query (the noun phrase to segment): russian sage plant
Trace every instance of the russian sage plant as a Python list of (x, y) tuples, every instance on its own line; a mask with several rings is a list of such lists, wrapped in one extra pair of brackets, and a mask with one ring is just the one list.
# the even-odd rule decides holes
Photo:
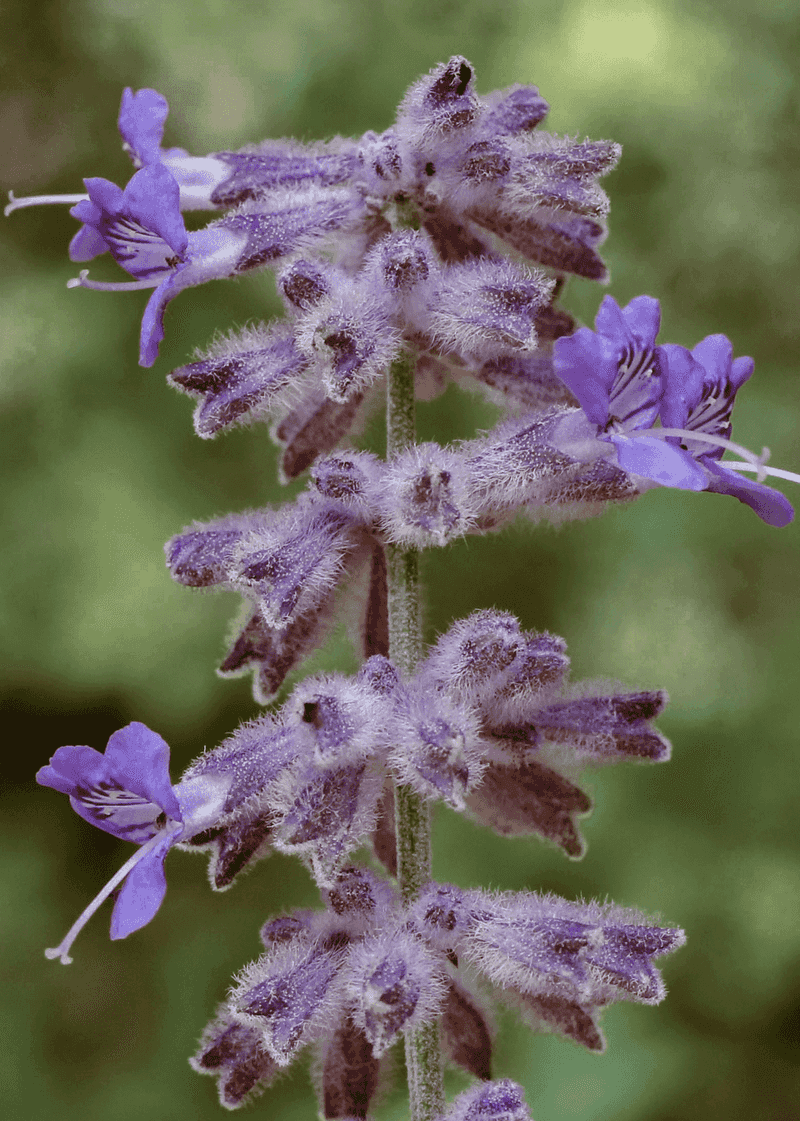
[[(733, 495), (771, 526), (786, 526), (794, 512), (766, 476), (798, 479), (730, 440), (734, 396), (754, 370), (723, 335), (707, 336), (692, 349), (661, 342), (659, 301), (643, 294), (622, 307), (606, 295), (592, 329), (578, 326), (558, 300), (569, 275), (607, 282), (601, 251), (609, 202), (599, 182), (621, 157), (617, 143), (556, 137), (540, 128), (549, 107), (533, 85), (478, 95), (470, 63), (455, 56), (411, 86), (386, 132), (310, 144), (283, 139), (201, 157), (161, 146), (168, 104), (155, 90), (124, 91), (118, 125), (136, 170), (124, 189), (102, 178), (87, 178), (85, 194), (12, 199), (8, 208), (67, 201), (81, 226), (70, 244), (71, 259), (83, 263), (107, 251), (132, 276), (130, 282), (96, 282), (84, 271), (70, 285), (102, 291), (151, 289), (142, 320), (139, 364), (156, 361), (167, 306), (185, 287), (272, 267), (286, 315), (217, 340), (167, 380), (195, 399), (194, 428), (205, 439), (240, 424), (270, 422), (284, 482), (307, 473), (307, 488), (286, 505), (238, 513), (181, 530), (165, 545), (169, 573), (181, 585), (238, 591), (247, 607), (219, 672), (250, 675), (264, 712), (195, 760), (173, 785), (167, 743), (140, 722), (114, 733), (103, 754), (88, 746), (61, 747), (36, 778), (64, 794), (85, 820), (139, 847), (48, 955), (67, 964), (78, 931), (112, 892), (111, 938), (125, 938), (155, 917), (165, 894), (164, 860), (171, 847), (208, 854), (211, 888), (225, 891), (242, 871), (274, 850), (299, 856), (318, 884), (321, 907), (267, 918), (260, 934), (265, 952), (241, 971), (205, 1029), (191, 1065), (216, 1079), (222, 1106), (236, 1109), (258, 1094), (307, 1047), (313, 1048), (321, 1114), (340, 1120), (370, 1117), (394, 1045), (404, 1038), (412, 1121), (520, 1121), (530, 1116), (518, 1085), (493, 1078), (491, 1008), (510, 1005), (533, 1030), (559, 1033), (593, 1052), (604, 1049), (599, 1014), (613, 1000), (659, 1003), (666, 989), (653, 961), (684, 943), (683, 932), (611, 903), (573, 902), (548, 894), (468, 890), (431, 881), (430, 808), (436, 799), (502, 835), (537, 835), (574, 858), (584, 851), (579, 823), (592, 806), (579, 781), (582, 770), (627, 761), (664, 762), (671, 746), (653, 726), (667, 695), (570, 680), (566, 642), (496, 609), (469, 613), (423, 650), (418, 553), (466, 535), (496, 532), (521, 512), (538, 522), (590, 517), (658, 486)], [(482, 389), (505, 413), (495, 430), (452, 447), (415, 441), (415, 398), (436, 396), (451, 380)], [(345, 606), (358, 612), (363, 663), (354, 677), (334, 673), (305, 678), (288, 696), (280, 691), (288, 673), (322, 642)], [(380, 401), (386, 402), (386, 456), (357, 449), (347, 437)], [(463, 1067), (476, 1083), (447, 1106), (443, 1095), (443, 1064)], [(189, 232), (181, 215), (190, 208), (220, 212), (207, 226)]]

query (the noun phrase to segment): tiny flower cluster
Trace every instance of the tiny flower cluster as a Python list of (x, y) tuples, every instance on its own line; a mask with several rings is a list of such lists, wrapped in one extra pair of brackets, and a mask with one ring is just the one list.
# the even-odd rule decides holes
[[(342, 441), (368, 403), (370, 392), (391, 364), (409, 351), (417, 355), (420, 392), (440, 390), (446, 378), (469, 378), (525, 417), (493, 433), (483, 448), (429, 451), (433, 472), (450, 480), (434, 486), (454, 508), (433, 531), (434, 542), (501, 519), (520, 504), (536, 517), (584, 516), (657, 484), (734, 495), (771, 525), (784, 526), (794, 514), (785, 497), (762, 484), (768, 474), (799, 481), (794, 473), (766, 467), (765, 460), (730, 442), (730, 416), (736, 391), (752, 373), (752, 359), (736, 359), (725, 336), (710, 336), (690, 351), (670, 344), (655, 346), (661, 313), (657, 301), (642, 295), (621, 310), (610, 296), (603, 301), (592, 333), (555, 304), (563, 281), (570, 274), (607, 279), (599, 253), (609, 201), (597, 181), (615, 166), (621, 150), (614, 142), (563, 139), (538, 129), (549, 108), (534, 86), (516, 86), (481, 97), (475, 91), (472, 65), (457, 55), (411, 86), (386, 132), (311, 144), (280, 140), (199, 158), (162, 145), (168, 102), (154, 90), (124, 91), (118, 127), (137, 170), (124, 190), (102, 178), (86, 179), (86, 196), (63, 196), (82, 225), (69, 247), (72, 259), (83, 262), (107, 251), (135, 278), (128, 284), (93, 282), (84, 273), (74, 284), (99, 289), (155, 288), (143, 317), (140, 362), (152, 366), (161, 340), (165, 306), (183, 288), (268, 265), (275, 268), (287, 318), (236, 332), (170, 375), (171, 384), (197, 398), (195, 429), (205, 438), (238, 423), (274, 417), (283, 478), (293, 478)], [(224, 209), (225, 215), (202, 230), (186, 231), (183, 210)], [(13, 200), (7, 209), (60, 200), (58, 195)], [(742, 460), (719, 462), (726, 447), (742, 455)], [(414, 464), (398, 465), (398, 485)]]
[(318, 1087), (324, 1118), (366, 1117), (376, 1090), (386, 1080), (388, 1052), (403, 1032), (439, 1016), (445, 1053), (450, 1061), (485, 1082), (467, 1094), (490, 1097), (509, 1084), (486, 1084), (492, 1069), (492, 1034), (483, 989), (519, 1010), (532, 1028), (563, 1034), (591, 1050), (602, 1050), (605, 1044), (597, 1024), (598, 1010), (616, 999), (656, 1003), (664, 997), (664, 983), (651, 961), (683, 944), (683, 932), (654, 925), (638, 912), (594, 903), (578, 904), (534, 893), (492, 894), (431, 883), (409, 909), (402, 908), (394, 888), (366, 869), (348, 866), (325, 892), (326, 911), (301, 911), (266, 922), (260, 935), (267, 952), (244, 969), (204, 1033), (191, 1065), (217, 1079), (222, 1105), (234, 1109), (260, 1091), (309, 1044), (319, 1052)]
[(667, 701), (663, 692), (607, 692), (589, 683), (570, 687), (564, 640), (545, 633), (523, 632), (513, 615), (482, 610), (455, 624), (437, 643), (412, 680), (404, 682), (393, 664), (381, 654), (368, 658), (354, 679), (335, 674), (305, 679), (277, 712), (247, 723), (216, 748), (197, 758), (174, 788), (169, 781), (167, 744), (142, 724), (133, 724), (112, 736), (104, 756), (89, 747), (62, 747), (36, 779), (69, 795), (73, 808), (86, 820), (141, 847), (84, 912), (55, 954), (65, 962), (74, 937), (110, 892), (124, 880), (112, 917), (112, 938), (122, 938), (151, 920), (165, 893), (164, 860), (170, 847), (210, 853), (209, 879), (216, 890), (228, 888), (239, 873), (274, 850), (301, 856), (323, 889), (334, 883), (347, 856), (369, 837), (377, 857), (395, 872), (392, 781), (411, 787), (427, 800), (440, 800), (504, 835), (536, 834), (558, 845), (573, 858), (584, 851), (575, 820), (589, 812), (592, 802), (573, 779), (582, 768), (628, 760), (664, 761), (670, 746), (650, 725)]

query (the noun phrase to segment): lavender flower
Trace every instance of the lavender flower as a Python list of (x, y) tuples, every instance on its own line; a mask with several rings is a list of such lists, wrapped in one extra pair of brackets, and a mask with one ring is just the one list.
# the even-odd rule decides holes
[[(696, 490), (705, 489), (707, 476), (687, 457), (678, 454), (672, 446), (648, 434), (660, 408), (662, 393), (661, 377), (654, 363), (656, 340), (660, 323), (660, 309), (657, 301), (647, 296), (638, 297), (621, 310), (611, 296), (605, 296), (596, 319), (596, 333), (582, 327), (569, 337), (556, 340), (554, 358), (556, 372), (577, 398), (589, 423), (595, 426), (598, 437), (613, 445), (619, 465), (628, 472), (667, 485)], [(588, 425), (584, 439), (592, 439)]]
[(142, 89), (135, 92), (128, 87), (123, 92), (117, 124), (123, 141), (123, 147), (129, 154), (136, 168), (159, 164), (167, 169), (179, 185), (181, 210), (214, 208), (213, 196), (216, 190), (229, 174), (226, 164), (216, 156), (194, 157), (180, 148), (162, 149), (164, 128), (169, 109), (166, 98), (153, 89)]
[(410, 931), (399, 929), (366, 939), (351, 952), (348, 961), (348, 989), (354, 1003), (354, 1019), (361, 1027), (376, 1057), (381, 1057), (397, 1039), (400, 1032), (435, 1018), (441, 1008), (445, 993), (443, 963)]
[[(240, 973), (228, 998), (206, 1030), (193, 1066), (219, 1076), (221, 1091), (232, 1082), (244, 1098), (258, 1081), (270, 1081), (277, 1067), (289, 1065), (307, 1044), (322, 1051), (320, 1095), (326, 1117), (366, 1116), (384, 1066), (384, 1056), (400, 1032), (434, 1020), (441, 1011), (449, 1059), (485, 1080), (490, 1076), (492, 1042), (485, 1012), (465, 981), (456, 959), (462, 956), (495, 988), (498, 998), (524, 1006), (529, 1021), (538, 1009), (538, 1026), (561, 1032), (594, 1049), (603, 1046), (596, 1020), (599, 1008), (618, 998), (654, 1003), (663, 997), (663, 984), (651, 961), (682, 944), (683, 932), (653, 925), (637, 912), (592, 903), (580, 904), (531, 893), (493, 895), (430, 883), (410, 909), (404, 911), (392, 887), (366, 870), (351, 867), (325, 891), (329, 910), (297, 912), (270, 920), (260, 932), (267, 952)], [(506, 1116), (499, 1108), (510, 1108), (506, 1083), (483, 1083), (458, 1101), (482, 1104), (475, 1116)]]
[[(79, 201), (70, 212), (84, 224), (70, 245), (71, 260), (86, 261), (109, 249), (116, 261), (137, 279), (124, 288), (155, 288), (143, 316), (139, 364), (153, 365), (163, 333), (163, 313), (168, 302), (184, 288), (232, 275), (279, 259), (350, 221), (362, 206), (358, 200), (341, 192), (321, 193), (313, 187), (300, 194), (289, 191), (276, 191), (262, 209), (245, 202), (237, 211), (202, 230), (187, 233), (181, 214), (181, 197), (179, 183), (161, 162), (149, 163), (134, 175), (124, 191), (103, 179), (86, 179), (89, 200)], [(124, 290), (119, 284), (90, 281), (86, 271), (69, 285), (107, 291)]]
[[(664, 386), (660, 415), (664, 427), (683, 431), (683, 436), (672, 437), (710, 475), (706, 489), (719, 493), (732, 495), (753, 509), (767, 524), (782, 528), (793, 519), (793, 508), (780, 492), (744, 478), (728, 463), (721, 462), (724, 447), (721, 442), (716, 446), (711, 440), (730, 441), (732, 430), (730, 419), (737, 391), (752, 375), (754, 364), (751, 358), (733, 359), (731, 342), (723, 335), (710, 335), (689, 352), (684, 348), (669, 344), (659, 347), (658, 354)], [(763, 472), (787, 476), (781, 472), (773, 472), (760, 463)], [(749, 465), (738, 463), (740, 469)]]
[(184, 288), (235, 273), (242, 264), (248, 239), (243, 231), (217, 224), (189, 234), (180, 213), (180, 192), (176, 179), (159, 163), (145, 166), (135, 174), (124, 191), (103, 178), (85, 180), (90, 199), (78, 203), (70, 212), (84, 224), (69, 246), (71, 260), (86, 261), (107, 250), (136, 280), (124, 285), (90, 281), (86, 272), (69, 285), (108, 291), (143, 288), (154, 288), (143, 317), (140, 345), (140, 364), (153, 365), (163, 333), (162, 317), (167, 303)]
[[(193, 157), (181, 148), (165, 149), (161, 147), (168, 110), (167, 100), (155, 90), (146, 88), (135, 92), (129, 87), (123, 91), (118, 118), (118, 128), (123, 141), (123, 148), (129, 155), (136, 169), (151, 165), (161, 165), (168, 170), (179, 185), (181, 209), (213, 209), (212, 195), (217, 187), (229, 174), (226, 164), (213, 156)], [(47, 204), (74, 204), (89, 200), (90, 196), (85, 194), (38, 196), (17, 198), (10, 192), (10, 201), (4, 212), (7, 216), (16, 209)]]
[(37, 782), (68, 794), (73, 809), (86, 820), (105, 831), (141, 846), (86, 908), (58, 947), (46, 951), (47, 956), (70, 964), (69, 951), (81, 928), (119, 883), (123, 884), (112, 912), (111, 939), (122, 939), (149, 922), (160, 908), (166, 889), (163, 867), (168, 850), (185, 836), (208, 827), (221, 815), (232, 777), (224, 772), (185, 780), (173, 787), (168, 772), (169, 748), (162, 738), (137, 721), (111, 735), (104, 755), (87, 746), (59, 748), (48, 765), (37, 771)]
[(200, 400), (194, 415), (195, 432), (201, 437), (210, 438), (235, 424), (249, 423), (273, 410), (280, 396), (294, 390), (308, 366), (307, 358), (298, 351), (291, 333), (280, 325), (268, 330), (263, 328), (249, 331), (245, 339), (217, 341), (206, 356), (174, 371), (168, 376), (168, 381), (177, 388)]
[[(605, 296), (596, 319), (596, 333), (582, 327), (569, 337), (556, 339), (554, 351), (555, 371), (579, 400), (584, 414), (574, 414), (563, 419), (556, 442), (564, 449), (580, 458), (592, 457), (592, 441), (613, 445), (618, 465), (628, 473), (666, 486), (731, 494), (750, 506), (766, 523), (784, 527), (793, 517), (792, 507), (777, 491), (740, 479), (735, 471), (745, 468), (795, 479), (793, 474), (770, 468), (746, 449), (730, 444), (730, 417), (736, 392), (754, 370), (751, 358), (732, 359), (732, 346), (724, 335), (709, 336), (691, 352), (673, 345), (655, 346), (661, 314), (657, 300), (642, 295), (621, 310), (611, 296)], [(745, 456), (731, 467), (718, 462), (726, 446)], [(660, 414), (661, 428), (653, 427)]]

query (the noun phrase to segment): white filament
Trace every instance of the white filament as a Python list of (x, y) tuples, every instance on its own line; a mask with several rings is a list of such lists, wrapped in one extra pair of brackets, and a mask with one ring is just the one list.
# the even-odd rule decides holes
[(156, 288), (163, 279), (163, 275), (156, 279), (150, 279), (126, 282), (105, 282), (88, 280), (88, 269), (81, 271), (78, 277), (67, 280), (67, 287), (71, 289), (79, 287), (100, 291), (129, 291)]
[(45, 949), (45, 956), (49, 959), (58, 959), (64, 964), (70, 964), (73, 959), (68, 955), (71, 947), (80, 931), (105, 900), (139, 862), (169, 835), (183, 828), (182, 823), (176, 821), (171, 829), (160, 830), (134, 853), (131, 857), (113, 876), (84, 910), (69, 930), (59, 946)]
[(4, 209), (4, 216), (8, 216), (17, 209), (41, 205), (60, 204), (66, 204), (70, 205), (89, 200), (89, 194), (67, 194), (27, 196), (19, 198), (14, 197), (13, 191), (8, 191), (9, 202)]

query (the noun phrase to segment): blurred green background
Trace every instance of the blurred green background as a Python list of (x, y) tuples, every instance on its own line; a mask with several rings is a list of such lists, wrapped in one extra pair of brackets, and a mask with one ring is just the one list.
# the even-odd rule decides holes
[[(276, 310), (267, 276), (191, 290), (172, 305), (161, 359), (152, 371), (136, 367), (138, 321), (146, 296), (66, 291), (73, 222), (60, 207), (17, 213), (0, 227), (4, 265), (0, 276), (3, 542), (0, 583), (4, 776), (0, 1095), (10, 1121), (203, 1121), (221, 1116), (212, 1082), (191, 1072), (185, 1060), (235, 970), (258, 953), (258, 925), (279, 908), (314, 904), (316, 893), (299, 865), (279, 856), (261, 865), (227, 896), (209, 891), (202, 861), (171, 855), (168, 897), (156, 921), (124, 943), (107, 941), (108, 906), (80, 937), (69, 970), (42, 957), (127, 854), (127, 847), (79, 821), (63, 798), (33, 785), (34, 772), (62, 742), (103, 746), (110, 732), (135, 717), (161, 732), (173, 747), (173, 773), (255, 711), (247, 681), (221, 682), (214, 674), (236, 598), (202, 597), (170, 583), (161, 544), (189, 521), (288, 497), (275, 483), (275, 455), (265, 429), (243, 430), (208, 444), (192, 435), (189, 402), (165, 388), (164, 375), (218, 330)], [(410, 81), (454, 52), (472, 60), (482, 92), (517, 81), (537, 83), (552, 105), (551, 130), (621, 141), (623, 163), (605, 182), (612, 199), (611, 235), (605, 249), (620, 304), (645, 291), (663, 301), (662, 339), (690, 345), (714, 330), (731, 335), (737, 353), (756, 356), (756, 374), (737, 404), (735, 438), (757, 450), (768, 443), (776, 466), (800, 468), (798, 368), (800, 9), (796, 0), (631, 0), (296, 0), (292, 5), (244, 0), (65, 0), (55, 3), (7, 0), (1, 18), (3, 187), (22, 193), (80, 190), (83, 175), (130, 176), (114, 125), (122, 86), (155, 86), (171, 101), (167, 142), (202, 153), (271, 135), (318, 136), (385, 128)], [(798, 1040), (800, 998), (797, 729), (800, 724), (797, 524), (778, 532), (730, 498), (655, 490), (627, 509), (555, 531), (525, 527), (461, 543), (426, 559), (429, 638), (474, 607), (494, 605), (567, 637), (576, 676), (613, 676), (634, 687), (667, 687), (673, 700), (660, 726), (674, 740), (673, 762), (657, 768), (616, 768), (589, 779), (597, 809), (585, 825), (589, 854), (578, 864), (532, 841), (504, 842), (443, 810), (435, 821), (437, 878), (508, 889), (539, 888), (638, 905), (688, 929), (689, 945), (665, 964), (670, 996), (660, 1008), (616, 1006), (604, 1018), (609, 1050), (601, 1058), (499, 1020), (496, 1072), (525, 1083), (535, 1121), (793, 1121), (799, 1117)], [(464, 436), (491, 422), (491, 411), (452, 390), (421, 413), (425, 436)], [(315, 1109), (304, 1062), (249, 1111), (253, 1117), (308, 1118)], [(603, 290), (572, 281), (566, 303), (590, 323)], [(341, 635), (314, 664), (350, 666), (353, 659)], [(400, 1120), (406, 1109), (400, 1088), (387, 1097), (380, 1116)]]

